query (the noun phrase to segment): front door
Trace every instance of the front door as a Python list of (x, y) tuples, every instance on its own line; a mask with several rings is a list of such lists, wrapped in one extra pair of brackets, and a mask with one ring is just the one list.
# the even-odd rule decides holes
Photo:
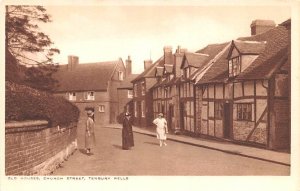
[(231, 134), (232, 136), (232, 119), (233, 121), (232, 116), (232, 104), (230, 103), (224, 103), (224, 107), (223, 120), (224, 134), (224, 138), (228, 138), (228, 139), (232, 137)]

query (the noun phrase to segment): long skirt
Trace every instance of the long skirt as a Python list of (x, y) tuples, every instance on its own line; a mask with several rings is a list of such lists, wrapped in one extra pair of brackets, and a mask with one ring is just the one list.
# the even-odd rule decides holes
[(95, 134), (94, 133), (90, 133), (90, 135), (88, 135), (87, 131), (85, 134), (85, 148), (94, 148), (95, 146), (95, 141), (96, 143), (95, 138)]
[(122, 133), (122, 148), (125, 149), (129, 149), (129, 148), (134, 146), (133, 133), (132, 131), (128, 131), (128, 130), (123, 128)]
[(156, 128), (157, 138), (158, 139), (162, 140), (166, 140), (167, 139), (165, 129), (163, 128)]

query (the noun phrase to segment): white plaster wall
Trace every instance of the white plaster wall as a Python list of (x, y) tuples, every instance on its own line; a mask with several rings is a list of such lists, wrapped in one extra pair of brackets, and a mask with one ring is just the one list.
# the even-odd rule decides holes
[(222, 84), (218, 84), (217, 86), (216, 84), (216, 98), (219, 99), (223, 99), (223, 85)]
[(242, 83), (234, 83), (234, 95), (235, 99), (237, 97), (242, 97), (243, 96), (242, 91)]
[(267, 87), (268, 85), (268, 81), (266, 80), (259, 80), (258, 82), (257, 80), (256, 87), (256, 95), (259, 96), (267, 96), (267, 88), (263, 87), (265, 86)]
[(252, 81), (248, 81), (244, 82), (244, 92), (245, 96), (253, 96), (254, 94), (254, 82)]
[(242, 65), (240, 66), (242, 66), (241, 71), (242, 72), (249, 66), (253, 63), (253, 61), (259, 56), (257, 55), (242, 55), (241, 57), (241, 61)]

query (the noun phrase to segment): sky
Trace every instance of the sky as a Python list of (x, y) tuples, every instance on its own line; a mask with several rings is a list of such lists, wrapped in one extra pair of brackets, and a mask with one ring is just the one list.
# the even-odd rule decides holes
[(47, 33), (54, 42), (54, 46), (60, 49), (61, 53), (54, 57), (54, 61), (62, 64), (66, 64), (68, 55), (78, 55), (80, 63), (86, 63), (117, 60), (122, 57), (124, 64), (129, 54), (133, 63), (133, 73), (138, 73), (142, 72), (144, 68), (143, 61), (151, 58), (155, 62), (163, 53), (163, 46), (173, 46), (173, 53), (178, 46), (185, 48), (192, 52), (199, 50), (209, 44), (216, 43), (221, 43), (232, 40), (242, 36), (250, 36), (250, 23), (256, 19), (269, 19), (274, 20), (277, 25), (291, 17), (291, 12), (290, 7), (285, 5), (265, 6), (204, 6), (200, 5), (186, 6), (165, 6), (153, 5), (143, 6), (112, 6), (108, 5), (102, 6), (93, 6), (89, 5), (73, 6), (68, 5), (64, 6), (44, 6), (52, 17), (52, 22), (41, 25), (41, 29)]

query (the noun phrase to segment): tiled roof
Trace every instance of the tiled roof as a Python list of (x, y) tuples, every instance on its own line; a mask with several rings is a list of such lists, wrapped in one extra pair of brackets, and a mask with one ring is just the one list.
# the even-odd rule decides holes
[[(215, 66), (216, 59), (218, 60), (221, 55), (220, 55), (222, 52), (222, 56), (226, 58), (227, 55), (229, 50), (229, 42), (225, 42), (227, 43), (217, 44), (213, 44), (209, 45), (203, 49), (196, 52), (202, 52), (209, 55), (209, 59), (208, 59), (206, 64), (203, 67), (198, 69), (194, 74), (192, 74), (190, 78), (192, 79), (196, 79), (196, 81), (202, 80), (200, 81), (205, 81), (209, 79), (213, 76), (216, 75), (214, 74), (220, 71), (216, 70), (215, 72), (214, 66), (212, 70), (211, 68), (214, 64)], [(226, 51), (224, 50), (226, 47)]]
[(111, 78), (114, 70), (116, 66), (121, 60), (116, 61), (104, 62), (93, 63), (81, 64), (76, 65), (76, 67), (71, 70), (68, 70), (68, 65), (60, 65), (57, 72), (53, 75), (54, 79), (58, 80), (58, 87), (55, 91), (59, 92), (64, 91), (87, 91), (92, 90), (107, 91), (107, 83)]
[(255, 36), (239, 38), (241, 40), (267, 41), (266, 47), (256, 60), (247, 68), (246, 68), (244, 72), (239, 75), (236, 79), (265, 79), (270, 77), (274, 71), (273, 68), (275, 68), (279, 65), (284, 64), (280, 60), (285, 57), (289, 56), (288, 48), (291, 43), (289, 39), (289, 35), (291, 31), (284, 26), (279, 25), (279, 26), (264, 33)]
[(138, 76), (138, 74), (132, 74), (130, 75), (129, 76), (125, 78), (125, 80), (121, 82), (120, 87), (119, 85), (118, 89), (133, 89), (133, 84), (130, 82)]
[(233, 43), (238, 50), (241, 54), (260, 54), (265, 48), (266, 44), (265, 40), (264, 42), (250, 41), (248, 41), (234, 40)]
[(228, 70), (227, 61), (227, 56), (229, 52), (230, 48), (229, 44), (228, 42), (227, 46), (222, 49), (216, 56), (218, 56), (218, 58), (207, 67), (208, 68), (204, 70), (200, 73), (197, 75), (202, 75), (200, 76), (202, 77), (197, 79), (197, 83), (207, 83), (212, 82), (223, 81), (225, 77), (227, 77)]
[[(238, 79), (265, 79), (269, 78), (278, 66), (285, 63), (288, 55), (288, 47), (290, 44), (288, 36), (290, 32), (286, 27), (280, 25), (276, 27), (267, 31), (267, 32), (252, 36), (239, 38), (238, 40), (243, 41), (266, 41), (265, 48), (261, 52), (256, 60), (240, 74), (234, 79)], [(223, 82), (228, 79), (228, 75), (227, 56), (229, 52), (229, 47), (214, 64), (212, 64), (209, 68), (203, 75), (201, 79), (196, 82), (198, 83), (206, 83)]]
[(164, 57), (163, 56), (161, 57), (154, 63), (148, 68), (145, 70), (134, 79), (130, 82), (134, 82), (139, 80), (143, 78), (151, 77), (155, 77), (155, 73), (157, 65), (158, 66), (163, 66), (164, 62), (163, 59)]
[(209, 57), (210, 56), (206, 54), (198, 53), (186, 52), (184, 55), (184, 59), (186, 59), (189, 65), (195, 67), (200, 67), (206, 62)]

